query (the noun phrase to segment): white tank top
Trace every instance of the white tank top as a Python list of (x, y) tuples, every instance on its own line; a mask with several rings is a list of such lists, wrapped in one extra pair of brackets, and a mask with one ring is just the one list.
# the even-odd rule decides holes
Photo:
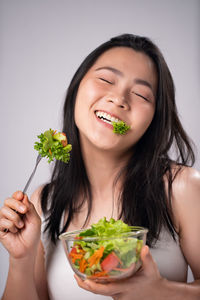
[[(62, 300), (66, 299), (75, 300), (98, 300), (111, 299), (111, 297), (93, 294), (80, 288), (77, 283), (74, 277), (74, 272), (73, 272), (65, 254), (64, 249), (60, 240), (54, 245), (49, 239), (46, 233), (43, 232), (45, 224), (44, 225), (44, 217), (42, 220), (42, 230), (41, 239), (44, 247), (45, 255), (45, 262), (49, 292), (50, 300)], [(165, 229), (160, 233), (160, 237), (153, 248), (150, 249), (152, 255), (158, 266), (161, 275), (169, 280), (183, 282), (187, 282), (187, 271), (188, 267), (180, 248), (177, 236), (177, 242), (175, 242), (169, 233)], [(63, 222), (63, 217), (62, 219), (61, 225)]]

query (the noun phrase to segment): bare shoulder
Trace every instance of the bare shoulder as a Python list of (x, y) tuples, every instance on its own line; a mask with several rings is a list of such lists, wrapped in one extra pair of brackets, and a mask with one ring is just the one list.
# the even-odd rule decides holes
[(41, 217), (42, 213), (41, 204), (40, 198), (41, 200), (41, 193), (44, 186), (41, 186), (35, 190), (31, 196), (30, 200), (33, 204), (34, 205), (37, 212)]
[(189, 167), (183, 166), (185, 167), (181, 167), (179, 171), (177, 173), (177, 167), (174, 167), (173, 169), (173, 173), (176, 173), (176, 175), (172, 185), (172, 188), (174, 196), (181, 194), (183, 197), (184, 198), (185, 198), (184, 195), (187, 195), (192, 192), (192, 193), (194, 197), (196, 192), (198, 194), (195, 196), (199, 196), (200, 188), (200, 172), (197, 170), (191, 167)]
[[(189, 167), (182, 167), (176, 175), (172, 185), (172, 205), (175, 218), (177, 225), (178, 223), (179, 230), (184, 227), (186, 223), (191, 222), (195, 222), (195, 219), (199, 219), (200, 203), (200, 172), (193, 168)], [(176, 173), (177, 169), (176, 168), (172, 171)]]

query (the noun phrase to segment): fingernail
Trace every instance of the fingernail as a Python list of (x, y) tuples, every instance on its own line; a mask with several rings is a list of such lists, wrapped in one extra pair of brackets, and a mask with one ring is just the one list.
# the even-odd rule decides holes
[(22, 196), (22, 192), (20, 191), (17, 192), (17, 197), (21, 197)]
[(21, 228), (24, 224), (22, 221), (19, 221), (18, 224)]
[(18, 231), (17, 227), (16, 229), (15, 227), (15, 233), (19, 232)]
[(22, 212), (26, 211), (25, 210), (25, 206), (19, 206), (19, 210)]

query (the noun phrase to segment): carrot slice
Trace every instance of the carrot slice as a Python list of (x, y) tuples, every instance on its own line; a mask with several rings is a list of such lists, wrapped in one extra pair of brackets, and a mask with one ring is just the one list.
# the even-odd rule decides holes
[(94, 277), (98, 277), (109, 276), (107, 273), (107, 271), (100, 271), (102, 272), (98, 272), (88, 277), (90, 278)]
[(73, 263), (76, 263), (74, 262), (78, 259), (82, 259), (83, 255), (82, 253), (78, 254), (79, 253), (69, 253), (69, 257), (71, 257)]
[(92, 256), (88, 259), (89, 265), (89, 267), (91, 267), (95, 264), (98, 264), (100, 260), (103, 255), (104, 249), (106, 249), (102, 246), (97, 250), (96, 250)]
[(80, 272), (84, 273), (85, 270), (87, 266), (88, 265), (86, 260), (83, 258), (82, 257), (80, 261), (79, 268)]

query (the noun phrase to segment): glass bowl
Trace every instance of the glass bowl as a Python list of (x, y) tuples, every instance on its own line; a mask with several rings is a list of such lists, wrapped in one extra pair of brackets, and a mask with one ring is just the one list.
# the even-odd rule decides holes
[(63, 233), (59, 237), (63, 244), (66, 255), (73, 270), (81, 279), (91, 279), (100, 282), (106, 282), (115, 281), (126, 278), (134, 274), (138, 270), (141, 265), (140, 253), (142, 246), (146, 244), (146, 236), (148, 231), (149, 230), (143, 227), (133, 226), (130, 232), (126, 232), (113, 236), (88, 236), (80, 237), (79, 235), (83, 230)]

